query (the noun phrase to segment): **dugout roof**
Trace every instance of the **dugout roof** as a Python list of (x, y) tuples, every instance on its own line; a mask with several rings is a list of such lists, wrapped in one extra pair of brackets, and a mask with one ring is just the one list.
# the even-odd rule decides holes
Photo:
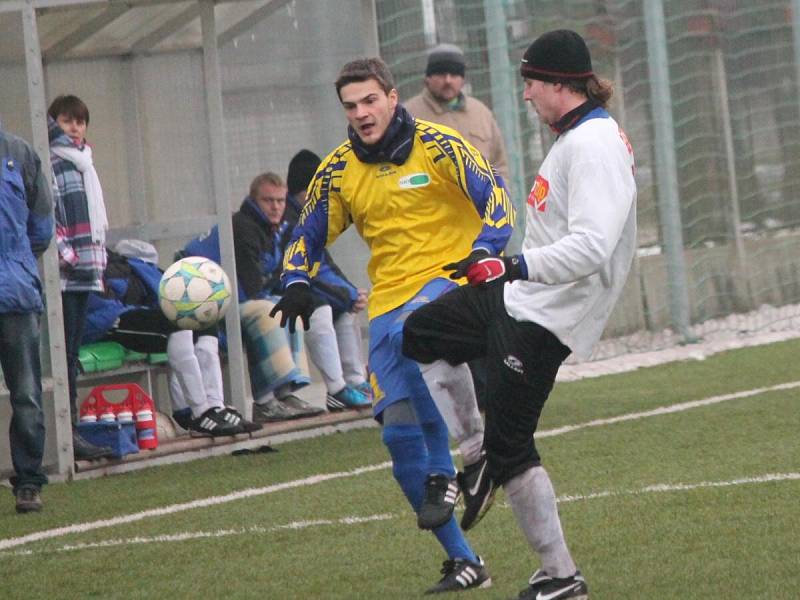
[[(0, 12), (18, 11), (30, 4), (36, 9), (43, 62), (65, 59), (90, 58), (183, 50), (202, 47), (201, 2), (193, 1), (169, 0), (12, 0), (0, 3)], [(219, 0), (214, 3), (217, 26), (217, 41), (220, 46), (246, 31), (279, 9), (291, 3), (291, 0)], [(0, 22), (0, 55), (4, 60), (20, 58), (21, 47), (14, 41), (18, 37), (15, 31), (9, 31), (13, 26), (11, 21)]]

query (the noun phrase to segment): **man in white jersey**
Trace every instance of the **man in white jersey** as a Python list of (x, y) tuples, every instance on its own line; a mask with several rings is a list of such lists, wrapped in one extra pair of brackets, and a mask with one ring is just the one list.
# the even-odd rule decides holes
[(533, 434), (561, 363), (572, 353), (585, 360), (597, 342), (626, 281), (636, 246), (636, 193), (633, 154), (628, 139), (605, 108), (612, 93), (611, 83), (594, 76), (589, 51), (583, 39), (574, 31), (560, 30), (546, 33), (533, 42), (522, 59), (521, 74), (524, 79), (524, 97), (558, 136), (540, 168), (527, 201), (526, 232), (521, 254), (511, 257), (474, 255), (450, 265), (452, 277), (467, 276), (469, 283), (414, 311), (405, 323), (403, 354), (425, 364), (442, 359), (454, 365), (486, 355), (488, 363), (488, 389), (485, 438), (487, 468), (476, 473), (466, 469), (460, 478), (466, 506), (461, 528), (468, 529), (480, 519), (491, 504), (495, 489), (502, 484), (520, 527), (541, 562), (518, 599), (588, 599), (588, 588), (566, 545), (557, 510), (555, 492), (534, 445)]

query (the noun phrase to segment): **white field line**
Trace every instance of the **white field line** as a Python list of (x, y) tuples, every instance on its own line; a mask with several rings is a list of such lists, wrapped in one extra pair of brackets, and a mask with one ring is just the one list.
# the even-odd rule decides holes
[(796, 381), (777, 385), (710, 397), (705, 399), (675, 404), (646, 411), (635, 412), (604, 419), (599, 419), (580, 424), (565, 426), (535, 433), (535, 438), (541, 438), (555, 436), (586, 428), (601, 426), (622, 422), (642, 419), (648, 417), (675, 413), (728, 401), (759, 395), (774, 391), (784, 391), (800, 387), (800, 381)]
[[(143, 544), (180, 542), (191, 540), (258, 534), (266, 534), (286, 530), (300, 530), (325, 526), (342, 525), (346, 526), (395, 519), (402, 515), (383, 513), (360, 517), (352, 516), (335, 519), (320, 519), (308, 521), (297, 521), (267, 528), (259, 526), (211, 531), (182, 532), (152, 536), (138, 536), (130, 538), (112, 539), (96, 542), (68, 544), (53, 549), (31, 550), (21, 550), (0, 552), (0, 557), (17, 556), (26, 556), (54, 552), (66, 552), (102, 548)], [(650, 485), (636, 490), (608, 491), (597, 492), (583, 495), (567, 495), (558, 497), (558, 503), (564, 503), (630, 495), (634, 496), (653, 493), (688, 491), (706, 488), (713, 488), (786, 481), (800, 481), (800, 472), (767, 474), (760, 476), (744, 477), (726, 481), (706, 481), (695, 483), (659, 484)], [(508, 507), (503, 502), (501, 506)]]
[[(211, 497), (91, 522), (81, 523), (41, 531), (13, 538), (0, 539), (0, 551), (29, 543), (76, 533), (81, 533), (97, 529), (135, 522), (154, 517), (158, 517), (194, 509), (208, 507), (294, 488), (312, 485), (336, 479), (358, 476), (362, 474), (390, 468), (391, 462), (387, 461), (347, 471), (313, 475), (302, 479), (256, 488), (250, 488), (224, 495)], [(676, 404), (651, 410), (632, 413), (549, 430), (544, 430), (536, 433), (536, 438), (551, 437), (586, 428), (600, 426), (678, 412), (732, 400), (754, 396), (773, 391), (789, 390), (800, 387), (800, 380), (768, 387), (754, 389)]]
[(361, 474), (384, 469), (391, 466), (391, 462), (386, 462), (358, 468), (349, 471), (315, 475), (305, 478), (288, 482), (257, 488), (250, 488), (224, 495), (210, 497), (192, 501), (91, 522), (75, 524), (34, 533), (19, 537), (0, 540), (0, 550), (22, 545), (28, 543), (75, 533), (81, 533), (92, 530), (140, 521), (152, 517), (158, 517), (194, 509), (207, 507), (293, 488), (306, 486), (340, 478), (357, 476)]

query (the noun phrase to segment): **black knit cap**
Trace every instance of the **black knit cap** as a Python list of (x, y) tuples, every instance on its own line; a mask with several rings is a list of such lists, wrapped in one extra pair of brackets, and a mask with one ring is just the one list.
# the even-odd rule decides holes
[(296, 154), (290, 161), (288, 168), (287, 181), (287, 189), (290, 194), (294, 194), (307, 189), (308, 185), (321, 162), (320, 157), (307, 149), (303, 149)]
[(436, 74), (450, 74), (464, 76), (466, 63), (464, 55), (461, 49), (457, 45), (443, 43), (438, 45), (430, 50), (428, 54), (428, 60), (425, 75), (430, 76)]
[(593, 75), (590, 53), (584, 39), (576, 32), (569, 30), (555, 30), (546, 33), (537, 38), (527, 49), (521, 62), (520, 72), (523, 77), (549, 82), (559, 82), (571, 79), (587, 79)]

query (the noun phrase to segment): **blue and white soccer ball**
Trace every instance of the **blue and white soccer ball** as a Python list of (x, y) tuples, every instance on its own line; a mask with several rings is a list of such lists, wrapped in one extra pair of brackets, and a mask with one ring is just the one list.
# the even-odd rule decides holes
[(217, 263), (204, 257), (193, 256), (183, 258), (172, 264), (164, 273), (159, 284), (159, 304), (164, 315), (181, 329), (203, 330), (215, 324), (224, 316), (230, 303), (232, 291), (228, 276)]

